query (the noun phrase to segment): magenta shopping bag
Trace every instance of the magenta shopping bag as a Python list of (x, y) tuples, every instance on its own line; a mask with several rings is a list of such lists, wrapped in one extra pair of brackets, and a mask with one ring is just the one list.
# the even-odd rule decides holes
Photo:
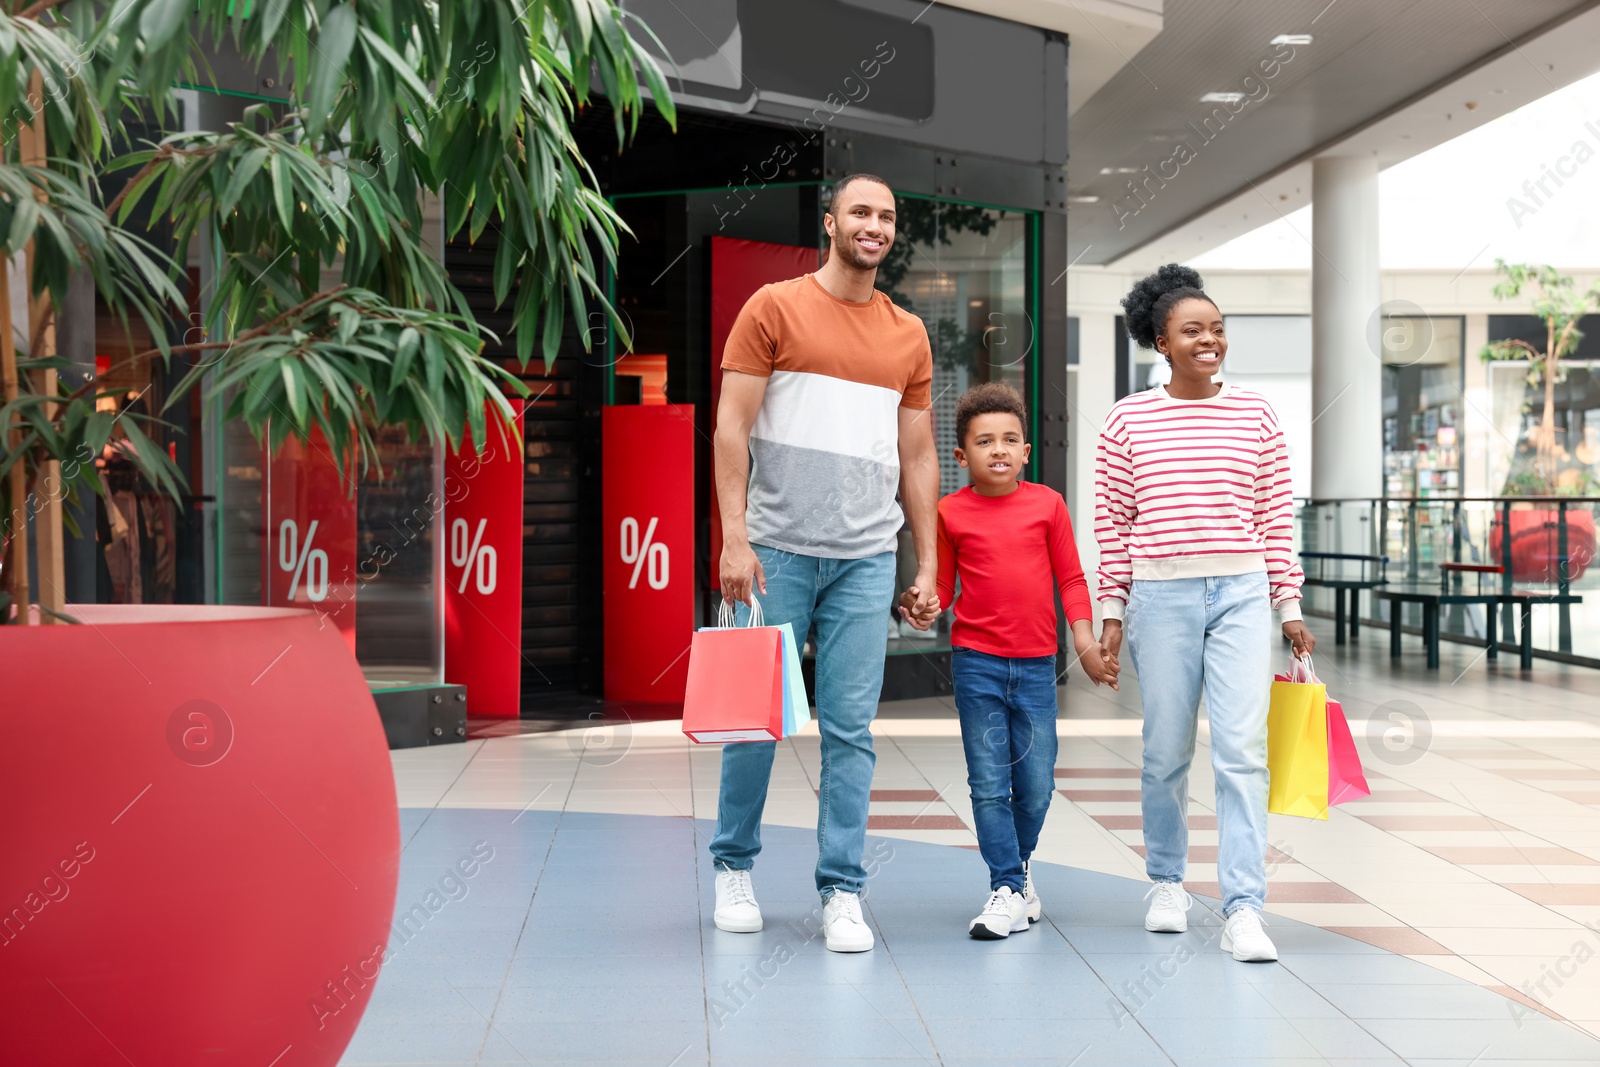
[[(1332, 806), (1369, 796), (1370, 791), (1352, 735), (1340, 703), (1330, 697), (1326, 699), (1326, 719), (1328, 762), (1328, 804)], [(1308, 657), (1292, 665), (1289, 673), (1275, 675), (1275, 680), (1284, 682), (1319, 683)]]
[(1362, 766), (1346, 719), (1339, 702), (1330, 698), (1326, 701), (1327, 717), (1329, 769), (1328, 803), (1332, 806), (1369, 796), (1371, 791), (1365, 779)]

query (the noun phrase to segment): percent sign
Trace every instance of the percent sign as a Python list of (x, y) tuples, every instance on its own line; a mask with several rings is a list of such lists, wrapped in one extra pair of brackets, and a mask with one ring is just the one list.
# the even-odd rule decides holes
[(665, 589), (669, 581), (670, 554), (667, 545), (653, 541), (659, 517), (651, 517), (641, 540), (639, 522), (634, 516), (622, 519), (620, 532), (621, 542), (621, 559), (626, 564), (634, 564), (629, 583), (629, 589), (635, 588), (641, 573), (648, 561), (648, 583), (653, 590)]
[(488, 519), (479, 519), (475, 532), (471, 532), (469, 546), (469, 524), (465, 518), (457, 518), (452, 522), (450, 540), (452, 564), (462, 569), (458, 592), (463, 594), (476, 566), (476, 591), (485, 595), (493, 593), (497, 585), (497, 551), (493, 545), (479, 547)]
[(280, 570), (292, 573), (286, 600), (293, 603), (303, 575), (307, 598), (314, 603), (325, 599), (328, 587), (328, 557), (325, 550), (312, 547), (319, 520), (312, 519), (306, 530), (304, 541), (300, 542), (298, 525), (294, 519), (286, 519), (280, 524), (278, 563)]

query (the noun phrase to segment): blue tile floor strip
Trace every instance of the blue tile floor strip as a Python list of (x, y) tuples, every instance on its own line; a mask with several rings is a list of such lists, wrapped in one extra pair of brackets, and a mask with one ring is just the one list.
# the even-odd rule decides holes
[(754, 879), (767, 929), (745, 936), (715, 930), (706, 822), (682, 818), (474, 809), (405, 809), (405, 844), (390, 956), (343, 1064), (637, 1064), (655, 1067), (738, 1064), (1151, 1065), (1383, 1064), (1474, 1065), (1600, 1063), (1600, 1041), (1483, 988), (1359, 941), (1279, 917), (1270, 920), (1280, 964), (1239, 964), (1219, 949), (1220, 914), (1198, 901), (1185, 935), (1150, 934), (1142, 929), (1144, 883), (1057, 865), (1034, 865), (1045, 919), (1002, 942), (974, 942), (965, 930), (987, 887), (982, 859), (967, 849), (872, 837), (868, 843), (867, 914), (879, 940), (875, 952), (845, 956), (825, 950), (812, 882), (815, 832), (767, 825)]

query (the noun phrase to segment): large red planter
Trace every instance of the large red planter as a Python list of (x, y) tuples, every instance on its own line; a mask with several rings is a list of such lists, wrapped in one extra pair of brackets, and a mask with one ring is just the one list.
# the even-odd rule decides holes
[(0, 872), (0, 1062), (23, 1064), (249, 1064), (282, 1067), (336, 1064), (370, 997), (392, 920), (399, 863), (398, 811), (390, 759), (375, 706), (355, 660), (336, 629), (301, 611), (269, 607), (73, 607), (84, 625), (0, 629), (4, 684), (0, 694), (0, 809), (6, 812)]
[[(1513, 582), (1556, 583), (1559, 577), (1559, 511), (1541, 510), (1510, 510), (1512, 572)], [(1573, 581), (1581, 578), (1596, 557), (1596, 528), (1593, 512), (1573, 508), (1566, 512), (1567, 534), (1568, 576)], [(1502, 563), (1502, 530), (1498, 517), (1490, 532), (1489, 557), (1494, 564)]]

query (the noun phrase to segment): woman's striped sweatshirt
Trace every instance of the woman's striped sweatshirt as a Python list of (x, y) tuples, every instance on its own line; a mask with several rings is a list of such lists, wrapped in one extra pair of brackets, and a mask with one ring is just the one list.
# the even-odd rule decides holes
[(1302, 572), (1293, 555), (1293, 503), (1286, 442), (1272, 408), (1260, 394), (1224, 384), (1217, 396), (1204, 400), (1173, 399), (1161, 386), (1119, 400), (1108, 415), (1097, 446), (1095, 531), (1101, 554), (1097, 596), (1106, 619), (1122, 619), (1132, 581), (1225, 576), (1266, 571), (1272, 600), (1284, 622), (1300, 619)]

